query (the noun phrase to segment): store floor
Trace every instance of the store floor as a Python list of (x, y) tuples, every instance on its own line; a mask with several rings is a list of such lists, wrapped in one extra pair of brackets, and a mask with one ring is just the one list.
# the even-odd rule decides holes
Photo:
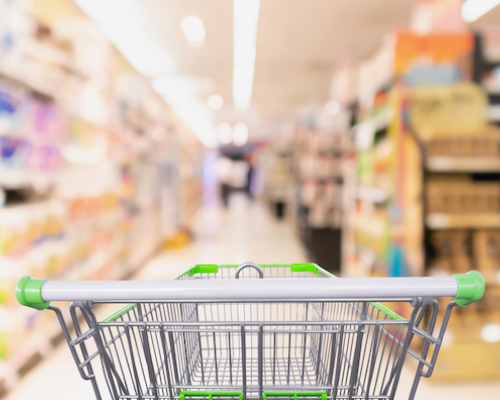
[[(306, 256), (290, 225), (285, 222), (276, 221), (266, 209), (257, 203), (251, 203), (242, 195), (234, 195), (227, 210), (212, 206), (205, 207), (192, 219), (195, 238), (192, 244), (182, 249), (167, 251), (159, 255), (147, 263), (133, 279), (169, 279), (196, 263), (239, 263), (250, 260), (259, 263), (286, 263), (306, 261)], [(80, 378), (66, 344), (62, 343), (52, 354), (24, 377), (16, 389), (7, 396), (6, 400), (25, 400), (38, 398), (56, 400), (93, 400), (94, 396), (90, 384)], [(435, 384), (430, 380), (422, 379), (417, 396), (418, 400), (428, 400), (497, 399), (500, 392), (500, 383), (478, 384)], [(398, 399), (405, 399), (411, 385), (413, 370), (409, 367), (403, 373), (400, 384)]]

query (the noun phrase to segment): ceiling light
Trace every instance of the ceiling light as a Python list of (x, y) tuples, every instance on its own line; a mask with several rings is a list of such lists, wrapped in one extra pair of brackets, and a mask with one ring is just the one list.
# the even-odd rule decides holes
[(240, 147), (245, 145), (247, 143), (248, 137), (248, 127), (246, 124), (242, 123), (238, 123), (234, 126), (233, 131), (233, 141), (235, 145)]
[(233, 43), (234, 49), (233, 60), (233, 97), (235, 107), (240, 110), (245, 110), (250, 106), (252, 93), (255, 65), (256, 51), (257, 31), (259, 14), (260, 0), (234, 0), (233, 5)]
[(330, 101), (325, 105), (325, 109), (326, 113), (333, 116), (337, 114), (340, 110), (340, 106), (338, 102), (334, 101)]
[(172, 76), (153, 79), (152, 85), (156, 92), (161, 95), (172, 108), (177, 115), (184, 123), (205, 146), (211, 148), (217, 146), (217, 140), (211, 114), (203, 103), (196, 100), (198, 85), (195, 80), (179, 76)]
[(169, 74), (175, 71), (176, 65), (174, 58), (164, 47), (158, 43), (144, 22), (146, 18), (141, 2), (133, 0), (109, 0), (105, 1), (97, 0), (76, 0), (77, 3), (102, 30), (111, 41), (138, 72), (144, 75), (151, 76), (162, 74)]
[(193, 16), (187, 16), (182, 20), (180, 25), (186, 39), (189, 43), (195, 47), (202, 45), (206, 35), (206, 32), (202, 21), (199, 17)]
[(215, 110), (219, 110), (223, 105), (223, 100), (221, 96), (214, 94), (207, 99), (207, 105), (210, 109)]
[(232, 133), (232, 128), (230, 124), (226, 123), (222, 123), (217, 126), (216, 131), (218, 140), (220, 144), (227, 144), (231, 143), (233, 134)]
[(500, 0), (468, 0), (462, 5), (461, 12), (462, 16), (465, 21), (470, 23), (473, 22), (500, 4)]

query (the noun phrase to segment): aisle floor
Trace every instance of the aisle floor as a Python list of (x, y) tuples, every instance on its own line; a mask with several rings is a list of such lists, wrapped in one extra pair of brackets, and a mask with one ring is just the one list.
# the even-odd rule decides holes
[[(289, 223), (275, 220), (268, 211), (258, 203), (251, 203), (242, 195), (236, 195), (231, 199), (230, 208), (226, 210), (213, 206), (207, 206), (200, 210), (193, 220), (194, 241), (183, 249), (167, 251), (150, 260), (133, 279), (171, 279), (195, 263), (240, 263), (246, 261), (253, 261), (259, 263), (287, 263), (307, 261), (305, 253), (295, 235), (293, 228)], [(8, 395), (6, 400), (24, 400), (38, 398), (56, 400), (93, 400), (94, 395), (89, 383), (81, 379), (65, 343), (61, 343), (56, 350), (22, 379), (17, 388)], [(447, 399), (462, 400), (474, 398), (489, 399), (497, 399), (500, 392), (500, 383), (476, 384), (435, 384), (430, 380), (422, 379), (417, 396), (418, 400), (442, 400)], [(397, 398), (402, 400), (408, 397), (407, 393), (411, 385), (413, 369), (409, 367), (403, 373)]]

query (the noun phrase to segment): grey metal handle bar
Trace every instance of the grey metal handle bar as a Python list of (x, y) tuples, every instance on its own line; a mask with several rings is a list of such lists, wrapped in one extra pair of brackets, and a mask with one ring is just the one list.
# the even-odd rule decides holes
[(244, 262), (246, 263), (242, 263), (236, 270), (235, 275), (235, 279), (239, 279), (240, 272), (244, 269), (250, 267), (256, 269), (259, 275), (259, 278), (262, 279), (264, 278), (264, 273), (262, 269), (258, 264), (251, 262)]
[(202, 301), (219, 300), (226, 301), (291, 300), (364, 299), (368, 300), (405, 299), (416, 297), (456, 297), (458, 292), (458, 283), (454, 277), (424, 277), (422, 278), (370, 278), (312, 279), (228, 280), (142, 281), (50, 282), (45, 282), (41, 288), (41, 297), (43, 301), (93, 301), (97, 302), (172, 301)]

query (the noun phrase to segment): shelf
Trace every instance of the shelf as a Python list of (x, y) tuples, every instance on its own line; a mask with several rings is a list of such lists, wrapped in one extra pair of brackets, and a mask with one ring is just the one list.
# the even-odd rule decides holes
[(32, 79), (32, 78), (24, 76), (17, 71), (14, 71), (1, 66), (0, 71), (0, 79), (5, 79), (13, 82), (27, 89), (34, 94), (42, 98), (47, 101), (54, 102), (53, 88), (49, 85), (45, 85)]
[(355, 138), (356, 148), (359, 150), (363, 150), (369, 148), (373, 143), (374, 138), (376, 133), (384, 130), (388, 129), (393, 119), (392, 112), (388, 109), (374, 117), (361, 122), (350, 129), (355, 133)]
[(425, 221), (428, 228), (435, 229), (469, 228), (500, 228), (500, 213), (485, 213), (457, 214), (435, 213), (431, 213), (426, 216)]
[(437, 156), (427, 157), (426, 164), (426, 170), (434, 172), (500, 172), (500, 157), (457, 157)]
[(32, 186), (42, 188), (51, 186), (57, 183), (60, 179), (60, 175), (58, 171), (42, 170), (35, 170), (21, 169), (23, 170), (10, 169), (0, 166), (0, 186), (9, 189), (18, 189)]

